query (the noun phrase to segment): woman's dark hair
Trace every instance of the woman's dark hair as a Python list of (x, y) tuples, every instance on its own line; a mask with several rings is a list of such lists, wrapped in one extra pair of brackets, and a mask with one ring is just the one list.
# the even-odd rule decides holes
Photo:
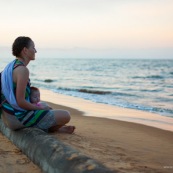
[(31, 39), (31, 38), (23, 36), (19, 36), (21, 37), (17, 37), (14, 42), (12, 46), (12, 54), (17, 57), (19, 57), (21, 53), (21, 51), (22, 51), (24, 47), (28, 48), (32, 40)]

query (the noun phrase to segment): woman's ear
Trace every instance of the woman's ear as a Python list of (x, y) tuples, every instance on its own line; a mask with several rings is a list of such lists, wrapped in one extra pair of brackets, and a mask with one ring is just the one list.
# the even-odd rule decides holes
[(21, 52), (21, 55), (25, 56), (27, 53), (28, 49), (25, 47), (24, 47)]
[(24, 47), (21, 52), (20, 55), (20, 57), (25, 57), (27, 54), (27, 49), (28, 48)]
[(24, 54), (25, 53), (27, 53), (27, 49), (28, 50), (25, 46), (23, 49)]

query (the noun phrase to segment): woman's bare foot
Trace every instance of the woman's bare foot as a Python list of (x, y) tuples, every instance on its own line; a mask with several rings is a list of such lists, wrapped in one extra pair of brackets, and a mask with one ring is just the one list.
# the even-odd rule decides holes
[(58, 131), (58, 132), (63, 133), (67, 133), (72, 134), (74, 132), (75, 128), (75, 126), (63, 126), (59, 128)]
[(65, 125), (61, 126), (62, 125), (56, 125), (58, 126), (54, 126), (48, 129), (48, 132), (52, 133), (53, 132), (67, 133), (72, 134), (74, 132), (75, 128), (75, 126), (69, 126)]

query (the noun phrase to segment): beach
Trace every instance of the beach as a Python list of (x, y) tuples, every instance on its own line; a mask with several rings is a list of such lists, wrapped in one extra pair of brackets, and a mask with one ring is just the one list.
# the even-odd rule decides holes
[[(167, 117), (163, 117), (159, 115), (137, 110), (122, 108), (96, 103), (82, 99), (54, 93), (51, 91), (41, 89), (41, 97), (42, 101), (46, 101), (53, 109), (64, 109), (69, 111), (71, 115), (71, 120), (69, 125), (75, 125), (76, 127), (75, 133), (71, 134), (57, 133), (50, 133), (50, 134), (63, 142), (93, 159), (94, 159), (110, 169), (124, 173), (172, 173), (173, 169), (173, 146), (172, 148), (173, 139), (172, 118)], [(39, 168), (35, 165), (24, 155), (11, 143), (7, 152), (6, 144), (11, 142), (4, 138), (1, 145), (3, 149), (0, 155), (1, 159), (1, 165), (6, 165), (1, 167), (3, 172), (10, 172), (9, 168), (15, 172), (19, 172), (19, 164), (20, 166), (20, 171), (26, 171), (37, 173), (41, 172)], [(16, 157), (20, 157), (20, 159), (16, 159)], [(5, 156), (6, 160), (3, 160)], [(13, 162), (10, 160), (13, 159)], [(150, 119), (146, 118), (150, 117)]]
[[(73, 135), (55, 133), (51, 134), (67, 144), (87, 155), (92, 158), (97, 160), (107, 167), (113, 170), (118, 170), (125, 173), (129, 172), (136, 173), (142, 172), (145, 173), (171, 173), (173, 170), (173, 149), (172, 145), (173, 141), (173, 135), (172, 128), (167, 122), (173, 123), (173, 119), (165, 118), (163, 119), (159, 115), (151, 114), (147, 112), (143, 112), (114, 107), (114, 108), (107, 110), (107, 105), (101, 105), (102, 107), (98, 104), (90, 102), (80, 99), (63, 95), (56, 94), (47, 90), (41, 90), (42, 100), (47, 101), (53, 109), (63, 109), (68, 110), (71, 114), (71, 120), (69, 124), (76, 126), (76, 131)], [(130, 122), (100, 117), (96, 114), (100, 110), (105, 109), (104, 113), (111, 114), (112, 110), (118, 115), (126, 115), (129, 117), (137, 117), (141, 116), (142, 119), (151, 115), (154, 117), (159, 118), (159, 123), (162, 120), (166, 123), (160, 123), (160, 127), (152, 127), (150, 122), (148, 125), (140, 124), (143, 122)], [(153, 123), (153, 126), (159, 126), (158, 123)], [(131, 121), (136, 119), (132, 118)], [(54, 103), (50, 103), (51, 100)]]
[[(0, 106), (6, 113), (5, 118), (8, 122), (4, 124), (0, 113), (0, 173), (39, 173), (43, 172), (50, 173), (138, 173), (173, 173), (173, 21), (173, 0), (146, 1), (142, 0), (84, 0), (60, 0), (48, 1), (44, 0), (30, 1), (7, 1), (1, 1), (0, 7), (1, 19), (0, 60), (0, 91), (1, 99)], [(52, 111), (38, 110), (39, 101), (48, 103), (51, 108), (69, 111), (71, 118), (68, 122), (69, 116), (49, 117), (53, 115)], [(6, 126), (9, 122), (9, 127), (18, 126), (8, 114), (12, 114), (24, 124), (24, 129), (13, 131)], [(37, 87), (40, 91), (34, 99), (38, 103), (34, 103), (31, 99), (31, 87)], [(67, 129), (64, 127), (58, 131), (62, 124), (76, 127)], [(51, 128), (51, 124), (60, 126)], [(62, 132), (72, 132), (76, 130), (71, 134)], [(50, 131), (57, 128), (56, 132)]]

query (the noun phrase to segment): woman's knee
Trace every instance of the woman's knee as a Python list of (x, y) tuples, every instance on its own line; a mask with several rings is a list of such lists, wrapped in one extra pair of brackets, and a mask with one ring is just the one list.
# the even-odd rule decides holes
[(56, 121), (61, 124), (65, 124), (69, 122), (71, 118), (69, 111), (63, 110), (56, 110), (54, 113)]
[(70, 113), (69, 111), (65, 111), (65, 115), (67, 122), (69, 122), (71, 118)]

